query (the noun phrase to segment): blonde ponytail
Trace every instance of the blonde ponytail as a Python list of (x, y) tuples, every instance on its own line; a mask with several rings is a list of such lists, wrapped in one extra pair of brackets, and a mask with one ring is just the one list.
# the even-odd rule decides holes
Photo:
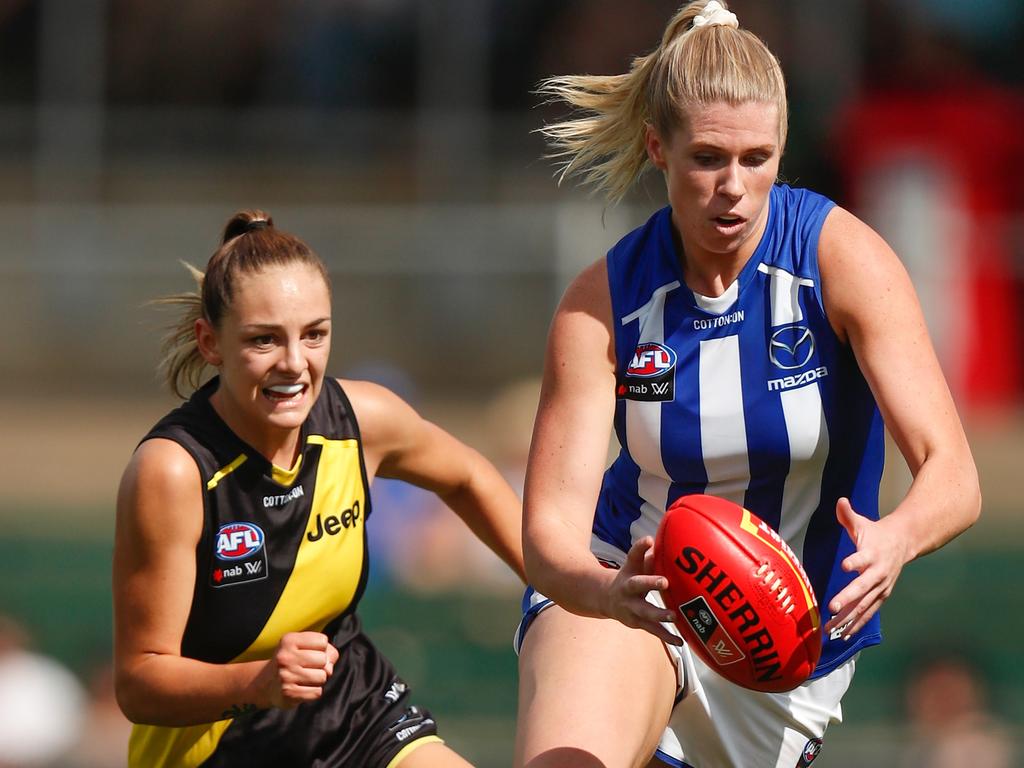
[(710, 4), (705, 0), (697, 0), (681, 8), (667, 24), (660, 46), (648, 55), (634, 58), (628, 73), (613, 76), (571, 75), (554, 77), (542, 80), (537, 92), (549, 102), (563, 102), (578, 112), (569, 119), (544, 126), (540, 131), (549, 141), (549, 157), (557, 160), (559, 182), (570, 177), (580, 177), (583, 183), (605, 193), (608, 204), (618, 203), (649, 166), (646, 148), (646, 126), (651, 125), (666, 139), (685, 119), (685, 108), (723, 101), (736, 105), (758, 100), (778, 105), (780, 126), (780, 149), (785, 143), (787, 117), (785, 85), (778, 60), (755, 34), (731, 26), (707, 24), (694, 27), (694, 21)]
[(552, 150), (548, 156), (559, 162), (559, 183), (569, 177), (582, 177), (583, 183), (605, 191), (609, 203), (618, 202), (645, 170), (647, 163), (644, 126), (647, 120), (645, 92), (654, 61), (654, 54), (635, 59), (628, 73), (614, 76), (573, 75), (549, 78), (541, 83), (537, 92), (551, 102), (563, 102), (584, 113), (580, 116), (545, 126), (540, 131), (549, 141)]

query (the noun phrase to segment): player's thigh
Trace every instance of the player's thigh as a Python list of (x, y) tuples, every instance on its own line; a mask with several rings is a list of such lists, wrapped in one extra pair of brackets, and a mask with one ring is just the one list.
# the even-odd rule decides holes
[(646, 765), (660, 739), (671, 713), (676, 689), (676, 672), (661, 641), (643, 630), (631, 629), (614, 620), (579, 617), (553, 605), (538, 615), (527, 632), (520, 651), (519, 664), (520, 690), (514, 765), (532, 768), (555, 768), (559, 766), (622, 768)]
[(472, 768), (472, 764), (443, 743), (439, 741), (431, 741), (415, 748), (400, 757), (398, 761), (391, 764), (387, 768)]

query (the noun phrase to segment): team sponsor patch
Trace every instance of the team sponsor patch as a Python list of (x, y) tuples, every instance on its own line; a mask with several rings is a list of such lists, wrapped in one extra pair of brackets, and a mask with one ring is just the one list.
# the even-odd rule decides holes
[(820, 753), (823, 745), (822, 738), (815, 738), (808, 741), (795, 768), (808, 768)]
[(796, 374), (774, 379), (767, 380), (767, 387), (769, 391), (780, 391), (803, 386), (814, 382), (829, 375), (828, 369), (825, 365), (816, 368), (807, 370)]
[(737, 645), (721, 627), (719, 622), (703, 596), (699, 596), (679, 606), (679, 611), (700, 638), (718, 664), (722, 666), (728, 665), (744, 659), (745, 655)]
[(306, 538), (311, 542), (320, 541), (325, 535), (333, 536), (352, 528), (357, 528), (361, 517), (360, 504), (358, 499), (353, 502), (351, 507), (344, 510), (337, 515), (329, 515), (325, 518), (318, 513), (315, 522), (315, 531), (307, 531)]
[(808, 327), (803, 325), (791, 325), (779, 328), (773, 332), (769, 345), (769, 356), (772, 363), (778, 368), (785, 370), (794, 370), (802, 368), (810, 362), (815, 350), (815, 342), (814, 335)]
[(617, 397), (638, 401), (651, 402), (666, 402), (674, 400), (674, 387), (677, 356), (675, 351), (664, 345), (654, 342), (646, 342), (637, 345), (633, 356), (625, 371), (620, 375), (616, 391)]
[(235, 522), (222, 525), (215, 536), (214, 547), (215, 561), (210, 576), (210, 586), (221, 587), (260, 580), (267, 578), (267, 559), (264, 533), (260, 527), (254, 524), (245, 522)]

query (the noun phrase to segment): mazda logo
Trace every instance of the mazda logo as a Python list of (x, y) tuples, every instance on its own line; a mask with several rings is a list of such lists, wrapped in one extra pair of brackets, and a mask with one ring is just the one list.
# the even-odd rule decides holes
[(772, 334), (769, 347), (769, 354), (771, 361), (776, 367), (786, 370), (792, 370), (801, 368), (809, 362), (814, 352), (814, 338), (810, 329), (802, 325), (796, 325), (779, 328)]

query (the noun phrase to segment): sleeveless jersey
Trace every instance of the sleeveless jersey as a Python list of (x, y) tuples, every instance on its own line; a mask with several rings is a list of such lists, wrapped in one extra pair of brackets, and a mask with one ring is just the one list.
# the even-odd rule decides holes
[[(849, 346), (838, 340), (824, 312), (817, 258), (818, 238), (832, 202), (812, 192), (777, 184), (770, 192), (767, 226), (752, 257), (722, 296), (708, 298), (687, 289), (674, 243), (670, 208), (655, 213), (646, 224), (624, 237), (607, 255), (607, 269), (613, 309), (617, 381), (615, 430), (622, 450), (605, 474), (595, 514), (595, 554), (607, 544), (624, 553), (636, 539), (654, 534), (666, 507), (683, 494), (707, 493), (741, 504), (775, 528), (802, 560), (822, 608), (856, 575), (844, 573), (839, 563), (856, 549), (835, 515), (837, 498), (848, 495), (856, 512), (877, 520), (879, 485), (884, 457), (883, 426), (878, 408)], [(848, 641), (826, 636), (815, 678), (824, 675), (864, 647), (882, 641), (878, 615)]]
[[(216, 378), (159, 422), (144, 439), (168, 438), (184, 446), (198, 465), (203, 486), (204, 522), (196, 553), (196, 575), (192, 603), (182, 642), (182, 655), (211, 663), (239, 662), (270, 658), (283, 634), (293, 631), (319, 631), (325, 633), (346, 659), (346, 645), (361, 632), (355, 608), (364, 589), (368, 567), (365, 526), (371, 507), (359, 430), (351, 406), (339, 383), (325, 377), (323, 388), (301, 430), (301, 452), (292, 470), (280, 470), (231, 431), (208, 402), (217, 385)], [(218, 722), (187, 727), (134, 726), (129, 749), (129, 765), (148, 768), (198, 766), (213, 756), (222, 763), (234, 742), (225, 735), (234, 720), (227, 716)], [(270, 709), (260, 713), (260, 729), (273, 729), (275, 717), (284, 722), (295, 711)], [(344, 696), (326, 696), (314, 703), (322, 710), (343, 705)], [(334, 712), (307, 712), (307, 717), (330, 723)]]

